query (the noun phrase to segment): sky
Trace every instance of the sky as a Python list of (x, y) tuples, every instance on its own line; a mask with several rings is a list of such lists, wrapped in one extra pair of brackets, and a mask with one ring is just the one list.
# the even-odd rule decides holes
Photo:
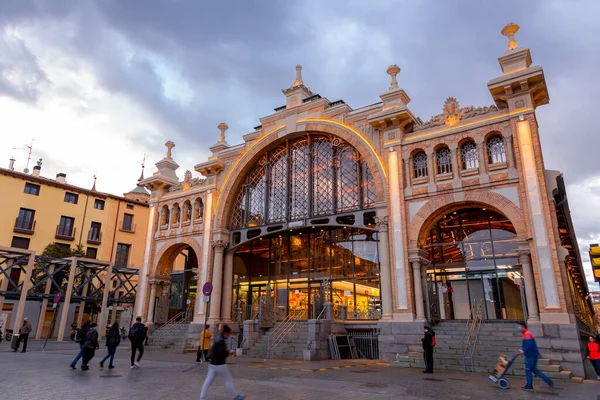
[(523, 1), (410, 0), (278, 1), (239, 0), (207, 2), (188, 0), (1, 0), (0, 5), (0, 166), (7, 167), (10, 156), (16, 159), (15, 170), (26, 168), (29, 144), (34, 143), (29, 169), (42, 157), (42, 176), (53, 177), (60, 172), (66, 173), (68, 183), (91, 188), (95, 174), (99, 191), (121, 194), (134, 188), (145, 155), (147, 176), (164, 154), (167, 139), (176, 143), (173, 156), (180, 165), (179, 175), (211, 155), (207, 148), (219, 139), (218, 123), (228, 123), (227, 141), (234, 145), (276, 107), (286, 103), (281, 90), (293, 84), (296, 64), (302, 64), (305, 85), (332, 101), (342, 99), (354, 109), (377, 102), (390, 83), (385, 69), (394, 62), (402, 68), (397, 81), (412, 99), (409, 109), (424, 121), (441, 112), (445, 98), (455, 96), (462, 106), (493, 104), (486, 82), (502, 74), (496, 58), (506, 49), (506, 38), (500, 35), (501, 28), (510, 21), (522, 26), (516, 37), (520, 47), (530, 47), (534, 65), (543, 65), (551, 103), (537, 110), (546, 167), (564, 172), (577, 236), (586, 268), (589, 272), (588, 244), (600, 242), (600, 168), (596, 165), (599, 140), (595, 125), (600, 87), (596, 66), (600, 64), (600, 1), (537, 0)]

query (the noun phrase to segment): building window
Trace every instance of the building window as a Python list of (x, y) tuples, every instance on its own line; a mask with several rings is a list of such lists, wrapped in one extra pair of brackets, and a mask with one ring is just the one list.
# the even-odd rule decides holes
[(202, 198), (201, 200), (200, 198), (195, 201), (195, 205), (194, 209), (195, 209), (194, 217), (195, 219), (199, 219), (203, 218), (203, 205)]
[(452, 172), (452, 157), (450, 149), (446, 147), (440, 149), (436, 152), (437, 170), (437, 174), (447, 174)]
[(86, 253), (85, 257), (91, 259), (97, 259), (97, 248), (89, 247), (86, 249)]
[(11, 247), (16, 248), (25, 249), (29, 249), (30, 239), (28, 238), (13, 236), (12, 238)]
[(61, 216), (59, 225), (57, 226), (57, 230), (56, 235), (60, 238), (72, 240), (74, 235), (74, 218), (71, 217)]
[(488, 139), (486, 143), (487, 148), (488, 152), (488, 164), (506, 163), (505, 146), (504, 141), (502, 137), (497, 135)]
[(191, 220), (192, 213), (191, 208), (191, 204), (189, 201), (185, 201), (183, 205), (183, 221), (186, 222)]
[(478, 161), (477, 146), (472, 140), (463, 144), (461, 148), (462, 168), (463, 170), (474, 169), (478, 169)]
[(35, 210), (28, 209), (24, 208), (20, 208), (18, 216), (15, 223), (15, 231), (25, 233), (33, 233), (35, 223), (34, 219), (35, 215)]
[(67, 254), (71, 252), (71, 247), (69, 244), (61, 243), (55, 243), (57, 247), (61, 249), (64, 254)]
[(133, 215), (131, 214), (126, 214), (128, 213), (124, 214), (122, 225), (122, 230), (132, 232), (133, 230)]
[(132, 210), (134, 209), (134, 206), (130, 204), (127, 204), (126, 207), (127, 209)]
[(64, 202), (73, 204), (77, 204), (78, 202), (78, 194), (70, 193), (71, 192), (66, 192), (64, 198)]
[(127, 244), (119, 243), (117, 245), (116, 252), (115, 263), (114, 265), (118, 267), (127, 267), (128, 263), (129, 252), (130, 250), (131, 245)]
[(104, 210), (105, 205), (105, 201), (100, 199), (95, 199), (94, 204), (94, 208), (100, 210)]
[(39, 196), (40, 189), (40, 185), (29, 183), (25, 183), (24, 192), (25, 194), (29, 194)]
[(177, 225), (175, 224), (179, 224), (180, 220), (181, 211), (179, 205), (177, 204), (176, 203), (173, 207), (172, 212), (172, 216), (171, 223)]
[(168, 225), (169, 223), (169, 217), (170, 215), (168, 206), (164, 205), (161, 211), (161, 225)]
[(428, 175), (427, 160), (427, 156), (424, 151), (420, 151), (413, 156), (413, 160), (414, 178), (418, 178), (427, 177)]
[(88, 242), (96, 243), (100, 243), (101, 241), (101, 223), (97, 222), (92, 222), (88, 236)]

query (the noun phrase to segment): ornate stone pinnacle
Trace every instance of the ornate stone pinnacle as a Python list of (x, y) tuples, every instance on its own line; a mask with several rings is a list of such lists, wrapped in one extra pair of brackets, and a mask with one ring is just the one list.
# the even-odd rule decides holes
[(512, 23), (508, 23), (501, 31), (501, 34), (508, 37), (508, 50), (511, 50), (517, 48), (517, 43), (514, 37), (516, 33), (517, 33), (519, 29), (518, 25), (511, 22)]
[(166, 154), (165, 158), (171, 158), (172, 156), (172, 150), (175, 146), (174, 142), (170, 141), (167, 141), (165, 144), (168, 150)]
[(224, 142), (225, 140), (225, 132), (228, 128), (228, 126), (227, 124), (222, 122), (218, 125), (218, 129), (219, 129), (221, 133), (219, 138), (219, 142)]
[(293, 84), (293, 86), (298, 86), (303, 85), (302, 74), (302, 66), (298, 64), (296, 67), (296, 78)]
[(386, 72), (392, 77), (390, 88), (394, 88), (398, 87), (398, 84), (396, 76), (400, 72), (400, 68), (395, 64), (389, 66)]

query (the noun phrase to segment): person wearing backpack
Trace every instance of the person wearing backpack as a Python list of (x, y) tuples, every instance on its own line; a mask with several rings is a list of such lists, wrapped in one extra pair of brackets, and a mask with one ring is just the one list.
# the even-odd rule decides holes
[[(143, 355), (144, 351), (144, 341), (147, 335), (147, 327), (140, 321), (142, 321), (141, 317), (137, 317), (135, 322), (130, 328), (128, 336), (130, 340), (131, 344), (131, 369), (140, 367), (139, 363)], [(139, 352), (138, 356), (136, 362), (136, 352)]]
[(74, 370), (76, 369), (76, 365), (79, 360), (83, 357), (84, 353), (84, 346), (83, 348), (85, 338), (91, 323), (90, 319), (84, 323), (80, 329), (76, 332), (74, 341), (80, 345), (80, 350), (78, 354), (69, 366)]
[(435, 333), (430, 327), (426, 326), (424, 328), (424, 337), (420, 338), (424, 352), (425, 369), (422, 373), (433, 373), (434, 360), (433, 359), (433, 351), (436, 344)]
[(110, 328), (107, 334), (106, 341), (106, 345), (108, 353), (105, 357), (100, 363), (100, 367), (103, 368), (106, 360), (110, 358), (110, 362), (108, 368), (110, 369), (114, 368), (113, 363), (117, 348), (119, 346), (121, 339), (120, 335), (119, 324), (115, 322)]
[(97, 323), (91, 323), (86, 334), (83, 346), (84, 353), (83, 358), (81, 370), (84, 371), (89, 370), (88, 364), (95, 355), (95, 351), (99, 348), (98, 337), (98, 333), (96, 329)]

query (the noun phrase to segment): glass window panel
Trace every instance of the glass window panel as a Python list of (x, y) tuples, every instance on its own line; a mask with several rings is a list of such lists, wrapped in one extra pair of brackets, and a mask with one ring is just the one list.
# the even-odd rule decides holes
[(265, 171), (266, 157), (262, 157), (259, 161), (250, 174), (247, 188), (249, 197), (249, 212), (247, 225), (251, 227), (254, 226), (263, 225), (265, 220), (265, 209), (264, 211), (266, 192), (266, 178)]
[(449, 148), (445, 147), (438, 150), (436, 153), (437, 173), (441, 174), (452, 173), (452, 157), (451, 152)]
[(271, 281), (282, 281), (287, 282), (289, 270), (288, 255), (289, 248), (288, 245), (287, 238), (281, 237), (276, 237), (271, 240), (271, 273)]
[(360, 207), (359, 195), (358, 158), (357, 152), (352, 148), (348, 146), (340, 146), (337, 151), (337, 164), (336, 173), (337, 195), (337, 211), (340, 212), (355, 210)]
[(305, 234), (298, 234), (289, 237), (290, 255), (290, 279), (308, 278), (308, 243), (309, 235)]
[(352, 275), (352, 261), (353, 257), (352, 252), (352, 242), (350, 236), (350, 229), (340, 229), (332, 231), (332, 279), (338, 278), (351, 277)]
[(376, 276), (379, 267), (378, 266), (377, 242), (373, 236), (373, 232), (356, 230), (352, 237), (353, 242), (354, 264), (354, 276), (363, 279), (367, 277), (371, 277)]
[(288, 195), (287, 190), (287, 147), (280, 147), (271, 153), (270, 158), (269, 196), (269, 223), (285, 221), (286, 217), (287, 203), (287, 199)]
[(488, 139), (486, 143), (487, 148), (488, 152), (488, 163), (491, 164), (502, 163), (506, 162), (505, 145), (502, 136), (497, 135)]
[(333, 163), (333, 146), (329, 138), (323, 137), (317, 137), (313, 139), (313, 185), (312, 189), (313, 193), (313, 207), (312, 211), (313, 215), (324, 215), (333, 214), (334, 210)]
[(462, 168), (464, 170), (470, 169), (474, 169), (478, 168), (478, 154), (477, 147), (475, 143), (470, 141), (463, 144), (461, 148)]
[(413, 156), (413, 160), (414, 178), (419, 178), (428, 176), (427, 165), (427, 156), (424, 151), (420, 151)]
[(311, 279), (325, 279), (330, 277), (330, 232), (322, 230), (310, 234), (310, 258), (311, 266), (310, 275)]

